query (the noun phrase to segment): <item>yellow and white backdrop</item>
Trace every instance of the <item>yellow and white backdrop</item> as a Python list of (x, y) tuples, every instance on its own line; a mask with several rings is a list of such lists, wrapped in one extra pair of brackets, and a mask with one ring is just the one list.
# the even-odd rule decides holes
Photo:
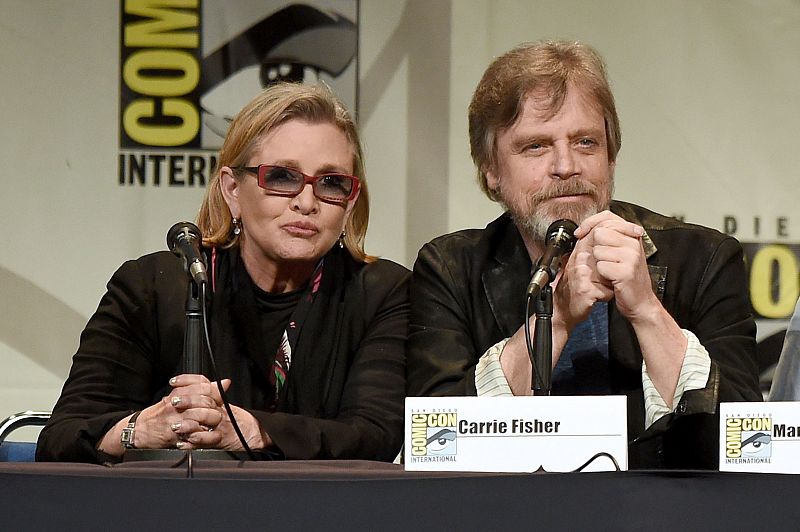
[[(436, 235), (466, 227), (481, 227), (500, 212), (477, 189), (467, 146), (466, 110), (473, 88), (491, 59), (522, 41), (545, 38), (578, 39), (592, 43), (606, 58), (623, 127), (623, 145), (616, 174), (616, 197), (733, 234), (745, 245), (752, 272), (749, 289), (762, 340), (782, 331), (798, 296), (800, 233), (800, 134), (800, 3), (795, 0), (360, 0), (318, 0), (299, 6), (285, 0), (0, 0), (0, 221), (0, 418), (24, 409), (51, 409), (65, 378), (83, 326), (96, 307), (109, 277), (122, 261), (163, 248), (166, 231), (175, 221), (194, 219), (225, 123), (265, 80), (277, 76), (326, 81), (357, 112), (365, 146), (372, 205), (367, 250), (411, 267), (420, 245)], [(213, 55), (226, 47), (243, 61), (235, 68)], [(167, 83), (152, 83), (158, 66), (167, 73)], [(162, 19), (147, 31), (124, 28)], [(287, 9), (298, 11), (312, 22), (284, 16)], [(325, 42), (321, 52), (305, 40)]]

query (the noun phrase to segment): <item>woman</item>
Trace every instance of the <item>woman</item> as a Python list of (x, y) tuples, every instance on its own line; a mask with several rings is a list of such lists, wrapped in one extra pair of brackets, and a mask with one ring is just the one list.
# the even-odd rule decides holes
[[(363, 249), (369, 206), (360, 145), (355, 125), (339, 101), (325, 88), (280, 83), (267, 89), (246, 106), (232, 122), (199, 215), (209, 270), (210, 300), (210, 338), (221, 383), (248, 447), (295, 459), (323, 458), (393, 460), (401, 445), (404, 389), (404, 348), (408, 315), (408, 271), (399, 265), (367, 256)], [(223, 406), (216, 383), (201, 375), (179, 374), (182, 350), (187, 277), (178, 258), (165, 250), (125, 263), (110, 280), (108, 290), (86, 328), (59, 401), (38, 442), (37, 460), (107, 462), (120, 460), (127, 449), (192, 448), (244, 449)]]

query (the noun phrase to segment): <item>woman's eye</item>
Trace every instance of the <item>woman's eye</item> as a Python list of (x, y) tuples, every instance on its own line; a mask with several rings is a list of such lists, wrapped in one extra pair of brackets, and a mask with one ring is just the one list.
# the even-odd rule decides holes
[(279, 182), (294, 181), (295, 177), (289, 172), (284, 169), (275, 169), (268, 174), (268, 180), (271, 182)]
[(333, 186), (337, 187), (341, 186), (344, 180), (343, 176), (335, 175), (324, 175), (321, 180), (324, 185), (329, 186)]

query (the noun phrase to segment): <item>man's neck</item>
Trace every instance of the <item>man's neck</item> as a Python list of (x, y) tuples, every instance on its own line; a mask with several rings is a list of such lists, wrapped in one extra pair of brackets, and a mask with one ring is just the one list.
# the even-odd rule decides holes
[(525, 246), (532, 263), (535, 264), (544, 253), (545, 245), (544, 241), (536, 239), (528, 234), (524, 231), (520, 230), (521, 235)]

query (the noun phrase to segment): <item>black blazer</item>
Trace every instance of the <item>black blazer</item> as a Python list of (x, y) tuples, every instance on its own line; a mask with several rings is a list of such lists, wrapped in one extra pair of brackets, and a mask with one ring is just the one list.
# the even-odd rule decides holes
[[(268, 412), (267, 373), (272, 363), (264, 349), (255, 349), (257, 334), (236, 334), (236, 314), (212, 306), (211, 318), (212, 341), (221, 378), (232, 378), (228, 401), (252, 412), (287, 459), (316, 459), (321, 458), (393, 460), (401, 447), (405, 374), (405, 341), (407, 337), (409, 270), (385, 259), (363, 265), (346, 256), (342, 269), (342, 299), (335, 309), (320, 309), (342, 319), (334, 337), (317, 339), (331, 354), (330, 373), (323, 376), (326, 395), (311, 413), (302, 400), (291, 400), (303, 392), (303, 384), (290, 371), (285, 390), (276, 412)], [(68, 378), (50, 420), (39, 437), (36, 460), (86, 462), (104, 462), (111, 458), (94, 449), (101, 438), (115, 423), (132, 412), (150, 406), (169, 393), (168, 379), (180, 372), (184, 329), (184, 304), (188, 279), (178, 258), (168, 252), (158, 252), (123, 264), (110, 280), (99, 307), (86, 326)], [(307, 353), (294, 352), (294, 359), (311, 356)]]
[[(758, 384), (755, 343), (755, 326), (747, 297), (745, 269), (741, 247), (735, 239), (708, 228), (678, 222), (629, 203), (614, 201), (610, 210), (626, 219), (642, 225), (646, 231), (644, 241), (654, 290), (681, 328), (692, 331), (708, 351), (713, 363), (706, 389), (685, 392), (673, 415), (662, 417), (645, 433), (644, 428), (644, 403), (641, 379), (642, 354), (632, 327), (611, 302), (609, 306), (609, 337), (611, 392), (628, 396), (629, 467), (717, 468), (718, 464), (718, 419), (715, 415), (719, 401), (761, 401)], [(519, 233), (506, 213), (482, 230), (465, 230), (438, 238), (423, 247), (414, 266), (408, 357), (408, 395), (475, 395), (475, 367), (480, 357), (490, 346), (512, 335), (524, 323), (526, 287), (530, 279), (531, 262)]]

